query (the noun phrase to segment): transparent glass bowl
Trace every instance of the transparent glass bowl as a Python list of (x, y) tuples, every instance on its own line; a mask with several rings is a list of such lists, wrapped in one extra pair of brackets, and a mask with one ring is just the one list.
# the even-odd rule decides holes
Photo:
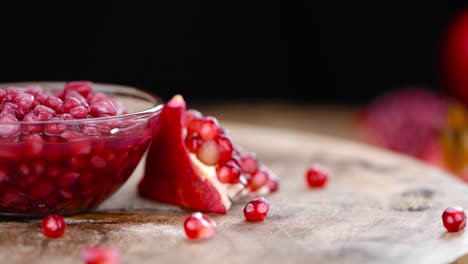
[[(48, 121), (38, 122), (0, 122), (0, 214), (11, 215), (39, 216), (51, 213), (59, 213), (65, 215), (77, 214), (95, 208), (123, 185), (135, 169), (149, 145), (156, 128), (162, 106), (161, 101), (153, 95), (134, 88), (105, 84), (94, 84), (94, 90), (113, 97), (131, 112), (120, 116), (77, 120)], [(33, 84), (37, 84), (46, 89), (63, 89), (65, 82), (35, 82), (28, 83), (0, 84), (1, 89), (11, 86), (23, 87)], [(52, 125), (65, 126), (65, 134), (48, 136), (41, 128)], [(6, 136), (2, 131), (12, 131), (20, 131), (16, 134)], [(85, 133), (93, 126), (92, 133)]]

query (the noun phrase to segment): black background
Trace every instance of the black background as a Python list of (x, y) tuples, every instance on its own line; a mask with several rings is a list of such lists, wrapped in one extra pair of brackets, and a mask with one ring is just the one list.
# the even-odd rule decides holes
[(195, 1), (160, 1), (143, 5), (129, 2), (114, 2), (104, 6), (76, 4), (45, 4), (41, 1), (3, 8), (0, 18), (1, 42), (0, 57), (0, 82), (47, 80), (87, 80), (136, 86), (152, 91), (165, 99), (178, 92), (190, 99), (276, 99), (315, 103), (356, 103), (363, 102), (387, 90), (406, 85), (423, 85), (436, 90), (444, 90), (440, 83), (437, 59), (440, 39), (448, 22), (464, 5), (464, 1), (368, 1), (277, 1), (240, 3), (235, 1), (219, 1), (217, 4)]

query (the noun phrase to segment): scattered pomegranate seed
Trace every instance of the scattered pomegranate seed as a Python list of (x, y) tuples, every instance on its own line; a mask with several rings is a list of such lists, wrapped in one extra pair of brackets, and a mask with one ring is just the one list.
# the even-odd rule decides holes
[(184, 223), (184, 229), (186, 236), (190, 239), (200, 239), (207, 238), (211, 237), (215, 235), (217, 231), (217, 226), (215, 222), (210, 218), (206, 215), (200, 212), (196, 212), (187, 217)]
[(42, 219), (42, 227), (43, 233), (45, 236), (53, 238), (57, 238), (63, 236), (66, 230), (67, 225), (65, 221), (64, 217), (58, 214), (52, 214), (47, 216)]
[(263, 219), (267, 216), (269, 209), (269, 202), (263, 197), (259, 197), (248, 202), (244, 208), (243, 212), (244, 212), (245, 219), (248, 221), (258, 221), (265, 220)]
[(309, 186), (309, 187), (313, 188), (324, 187), (328, 181), (329, 175), (328, 171), (322, 166), (318, 164), (314, 164), (307, 169), (306, 174), (306, 180)]
[(460, 207), (449, 207), (443, 212), (442, 216), (442, 220), (444, 225), (448, 232), (457, 232), (465, 228), (466, 224), (466, 216), (464, 210)]
[(119, 264), (120, 262), (120, 254), (117, 250), (110, 248), (102, 246), (90, 246), (82, 249), (81, 254), (81, 260), (82, 260), (84, 264)]
[(219, 130), (219, 125), (217, 120), (213, 117), (205, 117), (202, 121), (201, 128), (200, 126), (199, 133), (200, 137), (205, 141), (212, 140), (216, 139), (219, 135), (220, 131)]
[(258, 169), (258, 162), (254, 154), (252, 153), (248, 153), (241, 156), (241, 164), (240, 164), (242, 169), (245, 173), (252, 174), (252, 175), (256, 173)]

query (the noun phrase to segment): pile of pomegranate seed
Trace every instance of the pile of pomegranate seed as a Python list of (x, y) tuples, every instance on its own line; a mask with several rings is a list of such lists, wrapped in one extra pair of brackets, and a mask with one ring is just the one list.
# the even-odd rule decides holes
[(443, 212), (442, 217), (443, 225), (444, 225), (448, 232), (457, 232), (465, 228), (466, 224), (466, 218), (467, 218), (464, 211), (461, 207), (449, 207)]
[(307, 183), (310, 188), (317, 188), (324, 187), (327, 183), (328, 182), (329, 174), (327, 170), (322, 166), (318, 164), (314, 164), (307, 168), (305, 176), (306, 180)]
[(248, 202), (244, 208), (243, 211), (246, 220), (249, 221), (259, 221), (264, 220), (268, 213), (270, 204), (269, 203), (264, 197), (259, 197)]
[(56, 238), (61, 237), (63, 236), (66, 230), (67, 225), (65, 221), (64, 217), (58, 214), (52, 214), (47, 216), (42, 219), (42, 226), (43, 234), (48, 237), (52, 238)]
[(94, 91), (92, 82), (81, 81), (67, 83), (62, 90), (53, 92), (36, 85), (25, 87), (10, 87), (0, 90), (0, 194), (0, 206), (4, 213), (45, 214), (57, 211), (75, 213), (96, 205), (115, 192), (130, 175), (148, 146), (153, 135), (152, 126), (149, 121), (130, 117), (125, 118), (95, 121), (99, 117), (114, 116), (128, 112), (117, 101), (107, 95)]
[(117, 250), (110, 248), (102, 246), (90, 246), (82, 249), (81, 254), (81, 260), (82, 260), (84, 264), (119, 264), (120, 262), (120, 254)]
[(185, 144), (190, 153), (195, 154), (198, 159), (204, 164), (208, 166), (215, 166), (218, 180), (223, 183), (228, 184), (235, 184), (240, 183), (245, 185), (251, 193), (255, 192), (268, 193), (278, 190), (278, 179), (273, 173), (264, 166), (260, 166), (254, 154), (245, 151), (238, 146), (232, 143), (231, 138), (225, 130), (221, 128), (216, 118), (209, 116), (204, 116), (198, 111), (191, 109), (186, 112), (185, 117), (186, 133)]
[(183, 225), (186, 236), (190, 239), (198, 239), (209, 238), (215, 235), (218, 229), (216, 224), (211, 218), (204, 214), (200, 212), (194, 212), (190, 216), (186, 218)]

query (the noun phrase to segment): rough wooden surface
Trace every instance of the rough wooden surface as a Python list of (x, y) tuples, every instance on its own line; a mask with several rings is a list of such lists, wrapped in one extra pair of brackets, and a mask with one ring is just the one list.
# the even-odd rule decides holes
[[(242, 210), (247, 199), (236, 201), (227, 215), (211, 215), (218, 224), (220, 232), (212, 239), (201, 241), (190, 241), (184, 237), (182, 223), (190, 211), (176, 207), (143, 200), (136, 195), (135, 188), (142, 171), (141, 165), (128, 182), (95, 212), (66, 218), (70, 228), (62, 239), (49, 239), (42, 236), (39, 219), (25, 219), (0, 218), (0, 258), (3, 263), (39, 263), (56, 264), (79, 263), (79, 250), (86, 245), (105, 245), (119, 249), (122, 255), (122, 263), (449, 263), (468, 251), (468, 237), (466, 232), (451, 234), (445, 232), (441, 222), (441, 213), (447, 206), (456, 205), (465, 206), (468, 199), (468, 186), (439, 170), (424, 165), (414, 160), (363, 145), (311, 133), (252, 126), (235, 123), (223, 123), (232, 133), (235, 140), (246, 148), (257, 152), (258, 158), (269, 166), (279, 175), (281, 182), (280, 191), (266, 197), (271, 202), (271, 210), (265, 222), (250, 223), (243, 220)], [(306, 166), (314, 162), (319, 162), (330, 168), (331, 178), (328, 186), (320, 191), (306, 188), (303, 176)]]

